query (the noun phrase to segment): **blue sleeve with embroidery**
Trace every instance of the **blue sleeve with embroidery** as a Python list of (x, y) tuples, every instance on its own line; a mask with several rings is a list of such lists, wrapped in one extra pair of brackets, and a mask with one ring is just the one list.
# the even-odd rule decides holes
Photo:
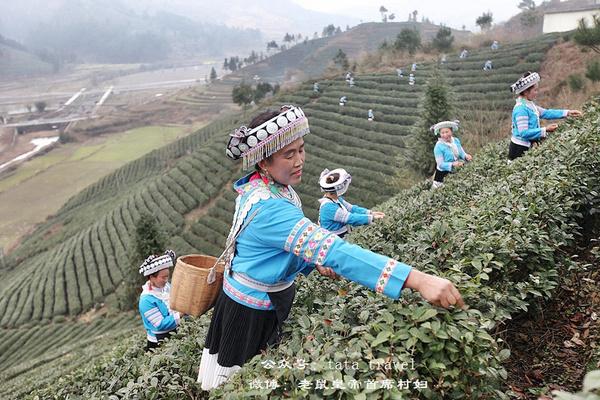
[[(266, 245), (281, 249), (292, 253), (303, 261), (292, 267), (299, 268), (296, 272), (306, 273), (316, 265), (328, 266), (341, 276), (397, 300), (411, 270), (410, 266), (346, 242), (337, 236), (313, 223), (303, 216), (302, 212), (296, 207), (289, 204), (279, 204), (276, 215), (268, 213), (263, 209), (257, 216), (257, 225), (265, 224), (271, 234), (255, 238)], [(275, 203), (274, 200), (267, 203)]]
[(545, 136), (545, 128), (541, 128), (538, 126), (534, 127), (530, 127), (530, 119), (529, 112), (525, 106), (517, 106), (513, 111), (513, 123), (516, 127), (517, 133), (519, 137), (529, 141), (539, 139), (543, 136)]
[(372, 223), (372, 217), (370, 214), (362, 213), (350, 212), (345, 208), (338, 205), (332, 202), (327, 202), (320, 207), (320, 220), (325, 228), (328, 226), (330, 221), (334, 221), (346, 225), (346, 224), (354, 226), (366, 225)]
[(357, 205), (353, 205), (348, 202), (342, 197), (338, 198), (347, 208), (351, 210), (352, 213), (361, 214), (367, 214), (369, 213), (369, 209), (361, 207)]
[(142, 295), (139, 304), (139, 310), (145, 326), (154, 331), (169, 331), (174, 329), (178, 326), (178, 321), (175, 316), (176, 315), (170, 313), (164, 302), (151, 295)]
[(536, 106), (540, 114), (540, 117), (548, 120), (565, 118), (568, 114), (568, 110), (554, 109), (545, 109), (539, 106)]
[(444, 151), (441, 145), (437, 144), (436, 144), (434, 148), (434, 154), (436, 162), (437, 169), (441, 171), (446, 171), (451, 172), (452, 170), (452, 161), (446, 161), (445, 158)]

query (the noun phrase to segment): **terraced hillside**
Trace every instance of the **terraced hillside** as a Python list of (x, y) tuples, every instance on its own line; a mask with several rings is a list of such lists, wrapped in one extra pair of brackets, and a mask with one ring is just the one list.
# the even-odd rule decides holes
[[(229, 229), (234, 196), (229, 184), (240, 175), (239, 166), (225, 158), (223, 149), (229, 132), (249, 118), (244, 114), (223, 119), (179, 141), (147, 155), (110, 174), (68, 201), (60, 211), (44, 223), (11, 254), (1, 272), (3, 277), (0, 283), (0, 326), (13, 329), (27, 324), (46, 323), (64, 315), (75, 316), (88, 310), (114, 292), (122, 278), (135, 221), (142, 211), (149, 211), (157, 217), (170, 236), (170, 245), (180, 254), (192, 252), (219, 254)], [(345, 167), (355, 177), (348, 199), (371, 208), (395, 194), (388, 180), (398, 171), (395, 166), (397, 155), (405, 151), (405, 141), (418, 117), (419, 97), (433, 66), (423, 64), (417, 72), (417, 84), (413, 87), (391, 75), (357, 75), (355, 88), (349, 88), (342, 79), (321, 81), (322, 94), (314, 99), (310, 81), (295, 91), (281, 94), (275, 99), (276, 103), (295, 103), (302, 106), (310, 119), (312, 133), (306, 138), (308, 158), (304, 183), (298, 188), (307, 216), (316, 217), (319, 193), (316, 181), (322, 168)], [(488, 51), (476, 53), (466, 61), (450, 58), (445, 68), (447, 77), (455, 92), (457, 106), (493, 113), (508, 113), (512, 104), (508, 86), (524, 70), (538, 68), (544, 53), (555, 40), (550, 36), (543, 40), (504, 47), (493, 55), (496, 69), (488, 74), (481, 71), (483, 61), (491, 56)], [(337, 103), (342, 94), (348, 96), (348, 105), (341, 110)], [(368, 123), (366, 116), (368, 108), (374, 109), (376, 120)]]
[(139, 323), (139, 317), (130, 313), (124, 313), (118, 316), (97, 318), (89, 322), (61, 322), (25, 328), (0, 329), (0, 336), (4, 339), (0, 349), (0, 361), (2, 365), (0, 372), (4, 399), (9, 394), (11, 398), (21, 398), (37, 387), (44, 387), (57, 379), (65, 372), (86, 365), (90, 360), (101, 356), (116, 343), (132, 336), (141, 336), (142, 328)]

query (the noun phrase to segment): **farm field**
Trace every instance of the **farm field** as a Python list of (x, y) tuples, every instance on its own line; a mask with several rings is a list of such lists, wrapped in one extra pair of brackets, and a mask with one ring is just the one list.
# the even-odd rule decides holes
[(4, 175), (0, 180), (0, 247), (5, 247), (13, 243), (19, 237), (31, 229), (34, 224), (44, 221), (46, 217), (53, 214), (72, 196), (95, 182), (103, 176), (153, 150), (161, 147), (185, 135), (191, 128), (186, 126), (150, 126), (104, 137), (99, 137), (85, 143), (69, 143), (62, 145), (46, 154), (36, 157), (20, 166), (13, 172)]

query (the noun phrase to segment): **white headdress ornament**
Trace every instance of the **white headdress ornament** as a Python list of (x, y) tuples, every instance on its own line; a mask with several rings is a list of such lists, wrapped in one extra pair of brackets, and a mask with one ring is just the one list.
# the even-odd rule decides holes
[(453, 121), (443, 121), (431, 126), (430, 130), (437, 136), (440, 134), (440, 130), (444, 128), (451, 128), (453, 132), (454, 133), (458, 131), (459, 127), (459, 123), (458, 119)]
[(527, 76), (519, 78), (515, 83), (511, 85), (511, 91), (516, 94), (519, 94), (538, 83), (541, 79), (539, 74), (537, 72), (533, 72)]
[[(339, 196), (342, 196), (347, 190), (351, 182), (352, 177), (347, 171), (341, 168), (330, 171), (327, 169), (325, 169), (321, 172), (319, 182), (322, 192), (335, 193)], [(327, 178), (338, 173), (338, 178), (335, 182), (327, 183)]]

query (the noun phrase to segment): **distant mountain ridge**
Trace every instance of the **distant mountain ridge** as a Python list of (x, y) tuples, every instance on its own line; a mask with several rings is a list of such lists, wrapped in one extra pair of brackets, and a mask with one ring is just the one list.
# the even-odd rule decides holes
[[(129, 7), (126, 1), (90, 0), (54, 0), (43, 6), (44, 14), (34, 11), (27, 15), (20, 7), (37, 4), (37, 0), (25, 0), (23, 5), (10, 4), (7, 15), (11, 15), (11, 19), (0, 17), (0, 32), (4, 35), (18, 40), (33, 50), (45, 49), (56, 54), (64, 60), (72, 62), (102, 62), (117, 63), (150, 62), (173, 58), (204, 56), (219, 56), (230, 53), (246, 51), (263, 46), (264, 40), (259, 30), (232, 28), (214, 21), (198, 21), (190, 18), (184, 13), (173, 13), (169, 9), (157, 10), (152, 13)], [(16, 20), (21, 22), (16, 26)]]

